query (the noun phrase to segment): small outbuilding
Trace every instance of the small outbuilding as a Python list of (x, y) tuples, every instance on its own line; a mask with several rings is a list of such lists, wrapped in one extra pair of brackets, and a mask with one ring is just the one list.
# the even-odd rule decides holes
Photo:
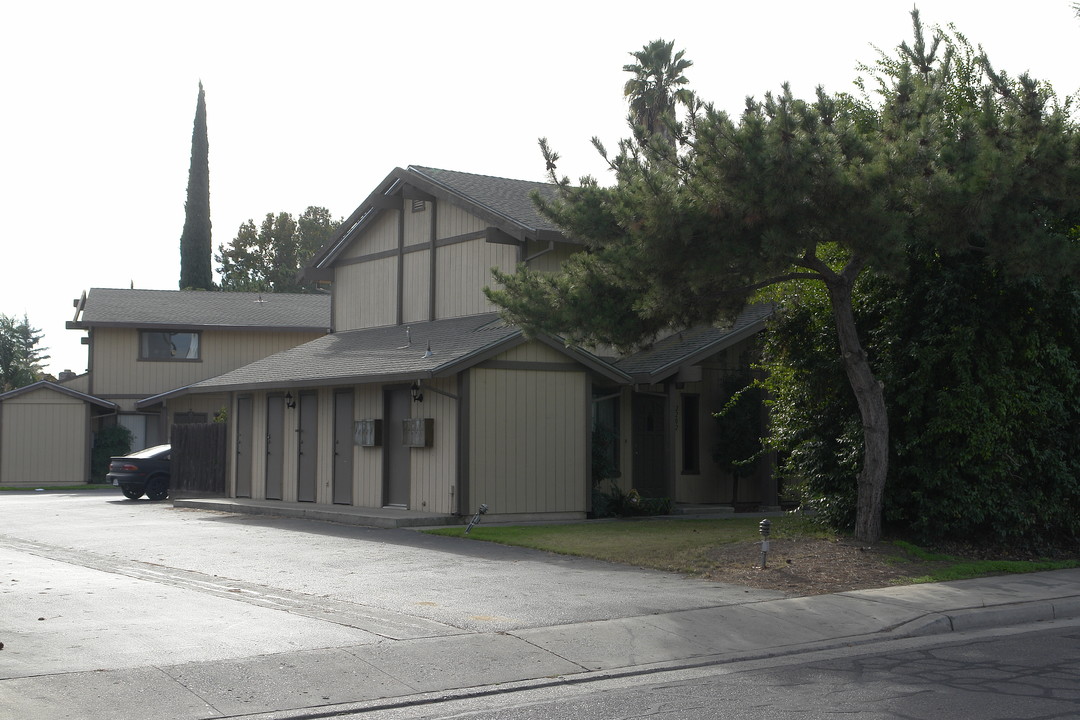
[(89, 481), (91, 474), (92, 429), (95, 419), (116, 414), (120, 408), (115, 403), (48, 381), (41, 381), (0, 395), (0, 487), (40, 487), (48, 485), (71, 485)]

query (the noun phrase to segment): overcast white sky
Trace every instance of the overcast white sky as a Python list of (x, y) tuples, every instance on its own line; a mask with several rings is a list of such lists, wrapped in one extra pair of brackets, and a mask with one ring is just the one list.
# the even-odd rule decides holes
[[(769, 2), (548, 1), (535, 3), (469, 1), (384, 3), (308, 0), (301, 2), (222, 0), (161, 3), (102, 0), (95, 2), (7, 2), (0, 11), (0, 230), (3, 240), (0, 313), (23, 316), (44, 331), (51, 373), (87, 368), (82, 333), (63, 329), (74, 313), (72, 300), (91, 287), (176, 289), (192, 127), (199, 80), (207, 92), (213, 246), (228, 243), (245, 220), (283, 211), (299, 214), (309, 205), (327, 206), (335, 217), (347, 216), (393, 168), (413, 164), (522, 179), (545, 179), (536, 139), (546, 135), (562, 156), (561, 173), (604, 175), (588, 139), (596, 134), (612, 148), (625, 133), (622, 66), (634, 51), (655, 38), (673, 39), (695, 64), (686, 74), (700, 96), (736, 113), (747, 95), (759, 96), (790, 80), (797, 95), (809, 96), (818, 83), (833, 91), (850, 90), (857, 63), (875, 60), (874, 45), (889, 50), (910, 37), (910, 0), (773, 0)], [(1069, 0), (924, 0), (918, 4), (926, 24), (954, 24), (974, 42), (983, 44), (999, 68), (1051, 81), (1061, 95), (1080, 89), (1080, 23)]]

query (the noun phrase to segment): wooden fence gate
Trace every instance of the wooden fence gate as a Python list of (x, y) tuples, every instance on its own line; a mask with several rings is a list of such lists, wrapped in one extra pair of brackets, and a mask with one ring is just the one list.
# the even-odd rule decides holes
[(171, 429), (171, 474), (170, 497), (210, 496), (224, 497), (226, 493), (227, 425), (223, 423), (185, 423), (173, 425)]

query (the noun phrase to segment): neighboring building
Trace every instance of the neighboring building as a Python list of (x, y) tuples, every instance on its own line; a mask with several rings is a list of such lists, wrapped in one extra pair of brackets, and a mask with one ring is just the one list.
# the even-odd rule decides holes
[(177, 422), (206, 422), (227, 403), (227, 398), (208, 395), (187, 398), (182, 404), (170, 407), (163, 403), (139, 403), (152, 396), (214, 376), (326, 334), (330, 321), (330, 298), (324, 294), (275, 294), (94, 288), (75, 302), (76, 314), (66, 327), (88, 332), (83, 342), (89, 346), (88, 373), (66, 383), (86, 394), (118, 405), (116, 421), (133, 432), (135, 449), (167, 442), (170, 425)]
[(82, 483), (91, 479), (90, 459), (96, 431), (119, 423), (133, 434), (133, 450), (167, 442), (172, 423), (208, 421), (230, 401), (228, 395), (190, 395), (174, 406), (148, 398), (225, 372), (326, 334), (330, 323), (330, 297), (325, 294), (270, 294), (192, 291), (137, 290), (95, 288), (75, 301), (76, 315), (67, 328), (87, 331), (83, 342), (88, 345), (88, 372), (77, 376), (65, 370), (59, 383), (41, 382), (0, 395), (0, 485), (33, 486)]
[(419, 167), (394, 170), (362, 203), (305, 270), (306, 279), (332, 282), (331, 334), (231, 371), (135, 402), (135, 409), (228, 406), (230, 427), (229, 495), (237, 497), (465, 514), (484, 502), (493, 516), (575, 518), (588, 513), (592, 483), (592, 428), (601, 422), (611, 426), (620, 486), (686, 503), (728, 504), (737, 501), (776, 505), (776, 486), (768, 472), (738, 488), (714, 468), (712, 414), (722, 407), (725, 372), (748, 369), (747, 359), (767, 311), (750, 308), (731, 329), (707, 328), (678, 333), (631, 357), (603, 359), (551, 337), (530, 338), (502, 322), (483, 293), (493, 266), (510, 273), (520, 264), (551, 271), (582, 247), (537, 212), (529, 194), (553, 195), (552, 185)]

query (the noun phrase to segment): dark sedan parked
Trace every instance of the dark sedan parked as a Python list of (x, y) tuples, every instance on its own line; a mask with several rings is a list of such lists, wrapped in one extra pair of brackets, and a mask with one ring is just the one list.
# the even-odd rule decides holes
[(171, 445), (160, 445), (141, 450), (122, 457), (114, 457), (110, 459), (109, 471), (106, 477), (107, 482), (119, 487), (125, 496), (130, 499), (138, 499), (145, 493), (150, 500), (165, 500), (169, 494)]

